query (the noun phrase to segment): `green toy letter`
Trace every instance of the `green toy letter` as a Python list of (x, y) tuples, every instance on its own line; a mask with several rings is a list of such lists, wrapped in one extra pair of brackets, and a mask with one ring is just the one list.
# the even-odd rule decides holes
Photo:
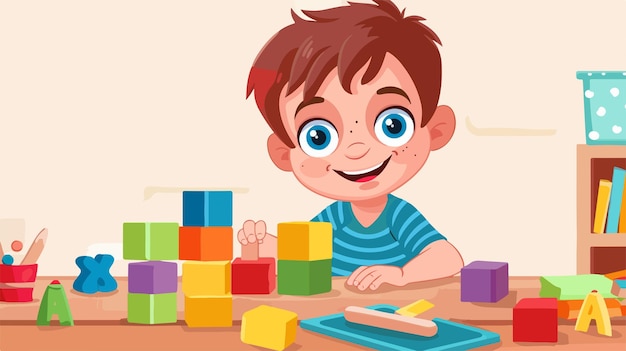
[(58, 315), (59, 322), (61, 326), (73, 326), (74, 323), (68, 301), (63, 287), (58, 280), (55, 280), (50, 283), (45, 292), (41, 301), (37, 319), (36, 325), (41, 326), (49, 326), (53, 315)]

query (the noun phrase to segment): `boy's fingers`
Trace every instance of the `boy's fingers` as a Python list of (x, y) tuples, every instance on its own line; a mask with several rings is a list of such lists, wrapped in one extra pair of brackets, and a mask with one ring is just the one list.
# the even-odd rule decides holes
[(256, 235), (254, 234), (247, 234), (247, 239), (249, 243), (253, 243), (257, 242)]
[(346, 283), (349, 285), (354, 285), (355, 279), (362, 271), (368, 268), (368, 266), (362, 266), (358, 268), (349, 276), (349, 277)]
[(265, 237), (266, 233), (266, 224), (264, 221), (260, 220), (261, 221), (256, 222), (255, 227), (256, 238), (260, 241)]
[(358, 286), (359, 290), (363, 291), (369, 288), (371, 284), (381, 276), (382, 275), (378, 272), (372, 272), (363, 278)]
[(376, 273), (376, 267), (374, 266), (370, 266), (360, 272), (355, 278), (354, 285), (356, 286), (360, 286), (364, 280), (368, 279), (370, 277)]
[(384, 279), (382, 274), (380, 275), (370, 283), (369, 287), (371, 290), (375, 290), (379, 288), (382, 283), (384, 283)]
[(237, 234), (237, 238), (239, 242), (243, 245), (247, 245), (248, 243), (243, 229), (240, 229)]
[(243, 229), (245, 236), (248, 240), (249, 242), (250, 235), (255, 236), (255, 222), (251, 220), (246, 220), (243, 225)]

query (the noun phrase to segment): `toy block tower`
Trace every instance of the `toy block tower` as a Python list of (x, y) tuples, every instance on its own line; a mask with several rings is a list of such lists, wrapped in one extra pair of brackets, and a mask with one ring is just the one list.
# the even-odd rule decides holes
[(185, 322), (190, 327), (225, 327), (232, 326), (231, 260), (233, 255), (233, 193), (229, 191), (183, 191), (183, 224), (179, 229), (179, 259), (183, 260), (182, 285), (185, 304)]
[(128, 322), (138, 324), (164, 324), (177, 322), (177, 303), (178, 275), (177, 262), (168, 262), (178, 260), (179, 224), (172, 222), (128, 222), (123, 224), (123, 259), (128, 260), (137, 260), (141, 262), (128, 263)]
[(278, 246), (277, 254), (278, 262), (278, 294), (289, 295), (314, 295), (329, 292), (332, 288), (332, 246), (333, 240), (331, 223), (323, 222), (290, 222), (278, 224), (277, 234)]

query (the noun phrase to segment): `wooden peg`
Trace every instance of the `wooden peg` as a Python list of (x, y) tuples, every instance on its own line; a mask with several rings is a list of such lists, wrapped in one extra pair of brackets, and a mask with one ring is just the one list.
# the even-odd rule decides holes
[(28, 251), (22, 260), (21, 265), (26, 265), (35, 264), (39, 258), (45, 246), (48, 234), (47, 228), (43, 228), (36, 237), (30, 247)]
[(242, 245), (241, 260), (244, 261), (257, 261), (259, 257), (259, 244), (255, 237), (255, 242), (250, 242), (249, 241), (247, 245)]

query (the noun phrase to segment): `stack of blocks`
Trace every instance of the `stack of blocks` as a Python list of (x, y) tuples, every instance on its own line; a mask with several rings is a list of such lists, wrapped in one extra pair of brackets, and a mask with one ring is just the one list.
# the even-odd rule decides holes
[(183, 191), (183, 224), (179, 229), (179, 259), (184, 261), (182, 267), (182, 289), (184, 296), (184, 312), (186, 324), (190, 327), (227, 327), (232, 326), (232, 314), (233, 302), (231, 290), (231, 265), (233, 246), (233, 200), (233, 195), (231, 191)]
[(312, 295), (329, 292), (332, 288), (332, 247), (333, 243), (331, 223), (323, 222), (290, 222), (278, 224), (277, 233), (278, 247), (277, 251), (278, 267), (278, 294), (289, 295)]
[(151, 223), (147, 222), (128, 222), (123, 224), (123, 259), (128, 260), (139, 260), (143, 262), (128, 263), (128, 300), (127, 317), (129, 323), (144, 324), (161, 324), (177, 322), (177, 303), (178, 271), (176, 262), (166, 262), (178, 260), (178, 236), (179, 224), (170, 222)]
[(474, 261), (461, 269), (461, 301), (466, 302), (488, 302), (493, 303), (497, 302), (509, 294), (509, 284), (508, 263), (504, 262), (478, 261)]

